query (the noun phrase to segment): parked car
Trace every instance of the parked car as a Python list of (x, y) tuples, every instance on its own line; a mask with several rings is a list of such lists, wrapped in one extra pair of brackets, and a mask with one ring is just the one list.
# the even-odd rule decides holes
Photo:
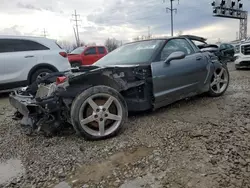
[(249, 41), (245, 41), (247, 42), (244, 42), (240, 44), (238, 44), (235, 48), (235, 67), (236, 69), (245, 68), (250, 68), (250, 43)]
[(55, 41), (50, 39), (39, 37), (10, 36), (0, 36), (0, 90), (6, 90), (29, 85), (37, 79), (37, 78), (53, 72), (64, 71), (70, 69), (70, 65), (67, 58), (67, 53), (59, 47)]
[(84, 65), (91, 65), (103, 57), (108, 53), (107, 49), (103, 46), (89, 46), (87, 47), (79, 47), (75, 49), (70, 53), (68, 54), (68, 58), (70, 63), (72, 67), (78, 67)]
[(235, 50), (233, 45), (225, 43), (219, 45), (213, 44), (208, 44), (206, 41), (207, 39), (199, 37), (194, 37), (193, 35), (192, 40), (193, 42), (197, 44), (198, 48), (202, 51), (208, 51), (215, 54), (219, 59), (219, 60), (225, 64), (226, 64), (229, 62), (233, 62), (234, 60), (234, 56)]
[(219, 46), (219, 50), (226, 56), (224, 57), (229, 57), (228, 60), (232, 62), (234, 61), (235, 47), (233, 45), (226, 43), (221, 44)]
[(116, 135), (124, 128), (129, 111), (143, 111), (159, 108), (185, 98), (200, 94), (205, 93), (212, 97), (216, 97), (220, 96), (227, 90), (229, 82), (229, 73), (226, 65), (220, 62), (218, 58), (213, 53), (204, 50), (203, 53), (191, 40), (200, 38), (189, 36), (180, 36), (178, 37), (163, 39), (153, 39), (126, 44), (113, 51), (101, 59), (91, 66), (83, 66), (66, 73), (61, 73), (61, 75), (55, 75), (51, 74), (33, 84), (24, 91), (19, 90), (10, 95), (10, 102), (19, 112), (15, 114), (22, 118), (22, 124), (32, 128), (32, 130), (39, 130), (52, 133), (65, 123), (67, 122), (73, 125), (75, 131), (86, 139), (94, 140), (103, 139)]

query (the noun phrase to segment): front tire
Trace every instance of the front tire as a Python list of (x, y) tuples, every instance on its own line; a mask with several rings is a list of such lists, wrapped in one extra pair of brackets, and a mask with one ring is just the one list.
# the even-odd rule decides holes
[(104, 139), (115, 136), (122, 131), (125, 125), (128, 115), (128, 111), (126, 103), (122, 95), (114, 89), (106, 86), (95, 86), (86, 90), (76, 97), (72, 104), (71, 111), (71, 121), (77, 133), (83, 136), (87, 140), (97, 140)]
[(224, 94), (227, 89), (229, 85), (230, 75), (229, 77), (229, 72), (227, 66), (221, 66), (221, 67), (216, 69), (214, 72), (214, 73), (210, 82), (210, 86), (208, 94), (212, 97), (218, 97)]

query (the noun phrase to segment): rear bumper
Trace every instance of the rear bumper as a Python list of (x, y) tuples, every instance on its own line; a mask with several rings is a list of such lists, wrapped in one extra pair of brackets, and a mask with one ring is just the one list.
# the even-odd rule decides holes
[(250, 68), (250, 61), (242, 61), (237, 64), (235, 64), (235, 67), (238, 68)]
[(27, 116), (31, 114), (31, 113), (35, 111), (35, 110), (33, 109), (38, 107), (35, 103), (35, 101), (32, 96), (26, 96), (17, 94), (17, 92), (15, 92), (10, 94), (9, 99), (10, 104), (19, 111), (22, 115)]
[(238, 54), (237, 54), (233, 57), (235, 57), (235, 61), (233, 62), (235, 62), (235, 66), (238, 67), (246, 67), (250, 66), (250, 55), (244, 55), (240, 53)]

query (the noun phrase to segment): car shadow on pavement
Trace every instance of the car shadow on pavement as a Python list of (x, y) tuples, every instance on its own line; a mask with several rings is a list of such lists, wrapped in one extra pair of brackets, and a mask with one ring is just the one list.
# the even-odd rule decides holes
[(11, 92), (6, 92), (8, 93), (0, 93), (0, 99), (4, 98), (8, 98), (10, 93)]
[(238, 68), (237, 71), (250, 71), (250, 68)]

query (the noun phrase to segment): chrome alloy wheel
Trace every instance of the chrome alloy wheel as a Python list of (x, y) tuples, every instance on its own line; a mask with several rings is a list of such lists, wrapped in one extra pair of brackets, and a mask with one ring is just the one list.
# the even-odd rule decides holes
[(223, 67), (219, 69), (218, 69), (214, 72), (210, 86), (213, 91), (214, 92), (218, 94), (223, 93), (227, 88), (229, 80), (229, 76), (227, 71)]
[(81, 105), (79, 113), (79, 120), (82, 127), (87, 133), (93, 136), (100, 136), (104, 137), (111, 134), (115, 131), (116, 131), (122, 122), (122, 107), (118, 100), (116, 98), (109, 94), (103, 93), (99, 93), (94, 95), (93, 95), (85, 100), (85, 102)]

